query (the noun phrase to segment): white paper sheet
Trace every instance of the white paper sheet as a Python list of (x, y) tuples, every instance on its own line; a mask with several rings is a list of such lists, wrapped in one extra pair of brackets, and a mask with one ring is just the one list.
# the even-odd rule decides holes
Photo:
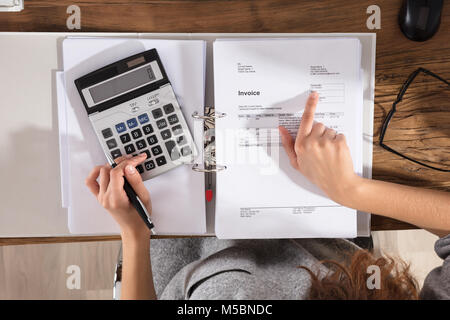
[[(68, 194), (69, 228), (71, 233), (86, 234), (119, 233), (119, 227), (106, 211), (100, 206), (95, 198), (84, 185), (84, 179), (95, 165), (106, 163), (105, 159), (73, 81), (79, 77), (103, 66), (128, 56), (153, 48), (157, 49), (180, 104), (189, 127), (194, 131), (194, 123), (190, 115), (195, 111), (202, 112), (204, 103), (205, 41), (178, 41), (142, 39), (70, 38), (63, 41), (64, 74), (67, 95), (66, 104), (67, 133), (69, 165), (69, 190)], [(151, 194), (153, 210), (152, 218), (158, 234), (202, 234), (206, 232), (204, 190), (204, 176), (192, 171), (190, 165), (185, 165), (145, 182)], [(199, 151), (202, 144), (196, 141)]]
[[(320, 99), (315, 119), (346, 135), (351, 152), (356, 173), (362, 174), (362, 113), (361, 46), (358, 39), (331, 39), (237, 40), (216, 41), (214, 45), (215, 101), (216, 110), (227, 113), (227, 117), (216, 120), (216, 157), (219, 164), (227, 165), (227, 169), (217, 175), (216, 236), (223, 238), (248, 238), (355, 237), (357, 233), (356, 211), (339, 205), (330, 200), (314, 185), (292, 168), (284, 151), (280, 148), (276, 133), (268, 144), (263, 129), (274, 128), (281, 124), (294, 130), (299, 126), (292, 114), (296, 114), (298, 121), (310, 89), (319, 91)], [(267, 145), (273, 146), (268, 152)]]
[(56, 72), (56, 85), (57, 95), (58, 117), (59, 141), (60, 158), (61, 192), (61, 204), (63, 208), (67, 208), (69, 203), (68, 204), (69, 188), (69, 181), (68, 177), (69, 171), (69, 157), (68, 153), (67, 132), (67, 121), (65, 92), (64, 79), (64, 72)]

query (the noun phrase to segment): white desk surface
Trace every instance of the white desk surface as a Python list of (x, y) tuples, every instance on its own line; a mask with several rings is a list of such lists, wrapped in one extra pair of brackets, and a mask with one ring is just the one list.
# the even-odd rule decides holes
[[(67, 212), (61, 205), (60, 172), (58, 138), (58, 121), (55, 84), (55, 72), (62, 69), (61, 42), (69, 33), (0, 33), (0, 118), (2, 122), (0, 129), (0, 144), (2, 151), (0, 155), (1, 181), (0, 192), (1, 201), (0, 224), (0, 237), (70, 236), (67, 224)], [(121, 35), (129, 37), (136, 37), (135, 33)]]

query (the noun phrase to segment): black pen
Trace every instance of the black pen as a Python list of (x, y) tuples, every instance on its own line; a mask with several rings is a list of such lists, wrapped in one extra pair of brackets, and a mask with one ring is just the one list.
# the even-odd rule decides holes
[[(131, 203), (138, 213), (143, 220), (146, 225), (150, 230), (153, 236), (157, 234), (154, 230), (154, 226), (147, 211), (145, 206), (140, 199), (134, 190), (125, 177), (124, 178), (124, 189)], [(112, 168), (115, 168), (117, 165), (114, 161), (109, 155), (105, 153), (105, 155), (108, 161)]]

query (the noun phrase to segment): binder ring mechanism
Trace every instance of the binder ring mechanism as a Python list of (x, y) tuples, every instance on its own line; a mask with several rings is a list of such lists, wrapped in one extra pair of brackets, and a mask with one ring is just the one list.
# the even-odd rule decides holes
[[(222, 165), (214, 164), (210, 164), (202, 166), (198, 164), (194, 164), (192, 168), (192, 170), (196, 172), (207, 173), (217, 172), (225, 170), (227, 167)], [(209, 120), (213, 120), (218, 118), (222, 118), (226, 116), (226, 113), (216, 112), (212, 115), (202, 115), (195, 111), (191, 116), (195, 119), (204, 121)]]
[(192, 116), (194, 119), (205, 120), (211, 120), (219, 118), (222, 118), (226, 116), (226, 113), (217, 112), (216, 111), (214, 115), (200, 115), (196, 110), (192, 115)]
[(201, 167), (197, 164), (194, 164), (192, 168), (193, 171), (205, 173), (216, 172), (222, 171), (226, 169), (226, 166), (218, 165), (210, 165), (205, 167)]

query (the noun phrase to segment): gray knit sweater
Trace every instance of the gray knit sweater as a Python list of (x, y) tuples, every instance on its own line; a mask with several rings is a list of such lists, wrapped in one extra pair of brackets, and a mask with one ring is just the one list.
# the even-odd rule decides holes
[[(342, 239), (250, 240), (219, 240), (215, 238), (185, 238), (181, 239), (151, 239), (151, 259), (155, 288), (158, 298), (163, 299), (305, 299), (310, 285), (310, 274), (297, 266), (303, 266), (326, 273), (328, 269), (318, 264), (319, 260), (328, 259), (342, 262), (360, 248), (351, 242)], [(450, 299), (450, 235), (437, 241), (435, 247), (436, 252), (444, 261), (442, 266), (433, 270), (426, 279), (421, 294), (421, 299)]]

